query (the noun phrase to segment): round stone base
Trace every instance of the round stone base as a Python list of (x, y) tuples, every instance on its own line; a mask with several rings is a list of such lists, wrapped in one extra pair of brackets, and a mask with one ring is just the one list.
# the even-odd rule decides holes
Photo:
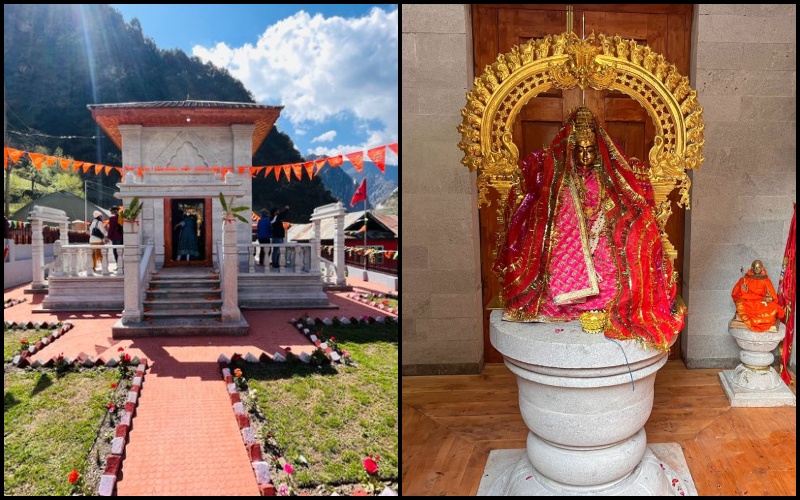
[[(796, 406), (796, 395), (780, 379), (774, 369), (770, 368), (771, 376), (778, 379), (779, 383), (777, 387), (768, 390), (762, 389), (753, 389), (741, 386), (737, 381), (741, 381), (742, 377), (741, 370), (742, 364), (734, 370), (725, 370), (719, 373), (720, 382), (732, 407), (767, 407)], [(760, 377), (766, 377), (768, 372), (762, 370)], [(759, 377), (757, 373), (752, 377)]]
[[(577, 488), (554, 482), (541, 475), (531, 464), (524, 450), (496, 450), (491, 453), (477, 496), (514, 495), (564, 495), (617, 495), (622, 496), (635, 495), (639, 496), (672, 495), (697, 495), (679, 445), (671, 445), (650, 445), (644, 453), (644, 457), (629, 476), (615, 483), (600, 487)], [(653, 451), (657, 447), (662, 447), (671, 460), (655, 455)], [(669, 462), (676, 462), (684, 471), (676, 471), (675, 463)], [(667, 447), (674, 446), (677, 451)]]

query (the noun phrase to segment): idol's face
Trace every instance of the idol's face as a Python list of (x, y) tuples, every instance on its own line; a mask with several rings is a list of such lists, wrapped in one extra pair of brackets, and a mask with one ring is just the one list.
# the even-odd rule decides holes
[(596, 157), (596, 149), (595, 145), (588, 142), (581, 141), (577, 144), (575, 149), (576, 159), (578, 164), (584, 167), (590, 167), (593, 163)]
[(758, 275), (762, 274), (763, 270), (763, 264), (759, 261), (755, 261), (752, 265), (752, 270), (754, 274)]

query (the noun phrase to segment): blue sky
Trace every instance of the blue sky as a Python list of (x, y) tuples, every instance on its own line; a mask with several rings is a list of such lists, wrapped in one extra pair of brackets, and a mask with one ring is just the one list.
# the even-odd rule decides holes
[[(112, 4), (129, 23), (135, 16), (140, 22), (144, 33), (163, 49), (177, 48), (227, 69), (254, 94), (258, 102), (286, 106), (277, 125), (291, 136), (301, 153), (327, 155), (353, 152), (398, 140), (398, 14), (396, 5), (146, 5)], [(397, 157), (387, 150), (387, 163), (397, 164)]]

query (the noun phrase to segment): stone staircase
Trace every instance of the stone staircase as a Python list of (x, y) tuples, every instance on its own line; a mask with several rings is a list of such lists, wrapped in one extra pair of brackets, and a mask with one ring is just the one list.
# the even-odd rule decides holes
[(176, 268), (161, 271), (152, 277), (143, 302), (144, 311), (143, 316), (146, 321), (181, 318), (188, 319), (200, 319), (214, 321), (221, 319), (222, 293), (219, 275), (208, 268)]
[(124, 338), (154, 336), (236, 335), (248, 335), (249, 327), (243, 316), (239, 322), (229, 323), (222, 323), (222, 288), (219, 274), (210, 268), (204, 267), (176, 267), (161, 269), (153, 273), (143, 301), (143, 322), (136, 324), (124, 324), (120, 322), (112, 328), (113, 338)]

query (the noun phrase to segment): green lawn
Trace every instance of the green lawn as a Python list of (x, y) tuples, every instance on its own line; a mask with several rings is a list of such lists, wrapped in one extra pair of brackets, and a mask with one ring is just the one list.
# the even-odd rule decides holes
[[(383, 479), (396, 479), (398, 475), (398, 325), (374, 325), (325, 326), (324, 338), (335, 336), (341, 348), (350, 353), (358, 367), (338, 365), (319, 368), (305, 365), (286, 364), (252, 365), (240, 363), (251, 389), (257, 389), (259, 406), (266, 419), (266, 429), (273, 434), (285, 457), (294, 465), (299, 486), (309, 486), (360, 482), (365, 476), (362, 460), (370, 453), (381, 456), (380, 475)], [(298, 462), (301, 454), (308, 460), (308, 468)]]
[(22, 496), (69, 495), (72, 487), (67, 480), (70, 470), (75, 469), (83, 473), (87, 465), (87, 456), (92, 446), (112, 392), (110, 383), (117, 380), (119, 374), (114, 370), (92, 371), (69, 373), (59, 379), (52, 371), (4, 373), (4, 495)]
[(32, 345), (41, 340), (41, 338), (49, 336), (52, 330), (48, 329), (33, 330), (21, 329), (8, 329), (4, 331), (4, 360), (10, 360), (21, 351), (21, 347), (20, 340), (24, 338)]

